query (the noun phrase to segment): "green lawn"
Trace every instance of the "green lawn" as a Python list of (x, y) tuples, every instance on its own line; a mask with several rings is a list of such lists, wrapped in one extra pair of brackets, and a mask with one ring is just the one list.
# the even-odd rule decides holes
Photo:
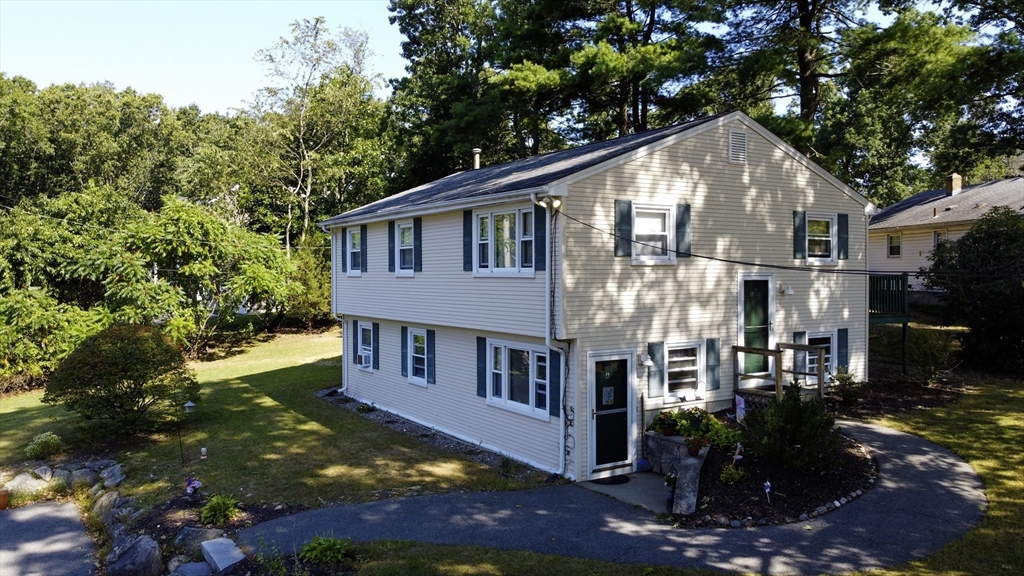
[[(450, 453), (435, 449), (415, 438), (392, 431), (315, 397), (315, 391), (340, 383), (340, 332), (334, 331), (316, 335), (282, 335), (231, 357), (194, 365), (203, 390), (195, 412), (188, 417), (181, 430), (187, 459), (191, 457), (195, 474), (204, 484), (204, 492), (229, 494), (244, 502), (284, 502), (316, 505), (373, 499), (373, 490), (403, 490), (418, 486), (420, 493), (459, 490), (512, 489), (523, 485), (502, 478), (497, 472)], [(153, 504), (183, 489), (186, 476), (174, 427), (122, 447), (113, 455), (127, 465), (130, 473), (122, 491)], [(0, 463), (24, 460), (22, 451), (32, 436), (48, 429), (77, 442), (73, 416), (61, 409), (38, 404), (39, 393), (4, 399), (0, 432)], [(197, 459), (201, 447), (208, 448), (208, 459)]]

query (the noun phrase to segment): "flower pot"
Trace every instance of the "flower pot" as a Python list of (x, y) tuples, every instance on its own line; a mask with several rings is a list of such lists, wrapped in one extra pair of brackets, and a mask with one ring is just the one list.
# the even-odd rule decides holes
[(700, 449), (699, 447), (688, 447), (688, 452), (689, 456), (693, 457), (697, 457), (699, 455)]
[(689, 426), (691, 430), (695, 433), (700, 431), (703, 423), (703, 419), (698, 416), (696, 417), (691, 417), (689, 420)]
[(0, 490), (0, 510), (4, 510), (8, 508), (9, 502), (9, 491), (5, 489)]
[(676, 433), (676, 429), (673, 427), (663, 427), (660, 429), (660, 433), (664, 436), (674, 436)]

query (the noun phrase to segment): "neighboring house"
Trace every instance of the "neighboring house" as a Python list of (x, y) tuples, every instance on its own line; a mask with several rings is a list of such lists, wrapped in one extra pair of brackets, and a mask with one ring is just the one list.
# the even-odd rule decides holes
[[(764, 356), (734, 354), (733, 345), (773, 348), (778, 341), (825, 345), (823, 360), (831, 371), (845, 364), (860, 378), (867, 378), (867, 201), (743, 114), (737, 112), (499, 165), (454, 174), (321, 222), (333, 237), (333, 308), (344, 321), (344, 384), (348, 395), (542, 469), (586, 480), (635, 470), (645, 423), (660, 409), (695, 406), (717, 410), (732, 406), (738, 379), (736, 364), (759, 379), (743, 379), (743, 387), (769, 381), (777, 367)], [(814, 368), (818, 354), (788, 354), (783, 366)]]
[(958, 239), (973, 226), (974, 222), (995, 206), (1008, 206), (1024, 214), (1024, 178), (1017, 178), (964, 187), (960, 175), (955, 173), (946, 178), (946, 187), (919, 193), (881, 210), (870, 219), (869, 232), (869, 257), (870, 271), (878, 273), (908, 273), (910, 289), (919, 292), (925, 289), (917, 275), (920, 268), (930, 266), (929, 254), (940, 241)]

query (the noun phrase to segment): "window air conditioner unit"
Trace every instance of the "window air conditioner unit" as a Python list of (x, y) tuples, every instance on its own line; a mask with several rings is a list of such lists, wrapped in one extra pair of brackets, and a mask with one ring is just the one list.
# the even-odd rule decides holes
[(368, 367), (370, 363), (371, 358), (369, 354), (357, 354), (356, 362), (359, 366)]

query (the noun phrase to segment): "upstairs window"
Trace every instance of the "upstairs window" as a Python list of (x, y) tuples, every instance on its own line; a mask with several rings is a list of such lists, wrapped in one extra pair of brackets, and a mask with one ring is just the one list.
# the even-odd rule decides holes
[(534, 215), (532, 209), (517, 209), (519, 210), (497, 211), (476, 214), (475, 239), (476, 250), (474, 255), (475, 272), (499, 275), (532, 275), (534, 266)]
[(362, 268), (363, 257), (362, 248), (362, 234), (360, 228), (354, 228), (349, 231), (348, 245), (349, 247), (349, 265), (348, 269), (350, 274), (358, 275)]
[(413, 271), (414, 267), (414, 229), (412, 223), (401, 223), (397, 225), (397, 231), (398, 237), (397, 242), (398, 248), (398, 253), (397, 258), (399, 271)]
[(933, 248), (938, 246), (941, 243), (947, 241), (947, 231), (943, 230), (939, 231), (933, 231)]
[(794, 211), (794, 258), (804, 260), (809, 264), (837, 264), (839, 260), (844, 260), (848, 258), (849, 248), (849, 214), (821, 213), (816, 213), (801, 211)]
[(675, 245), (674, 206), (656, 206), (633, 203), (633, 211), (632, 239), (633, 241), (632, 262), (637, 264), (668, 263), (674, 262), (676, 254)]
[(388, 266), (389, 272), (395, 272), (397, 276), (413, 276), (415, 272), (422, 272), (422, 218), (414, 218), (410, 221), (397, 222), (393, 221), (388, 222), (389, 247), (388, 252)]

